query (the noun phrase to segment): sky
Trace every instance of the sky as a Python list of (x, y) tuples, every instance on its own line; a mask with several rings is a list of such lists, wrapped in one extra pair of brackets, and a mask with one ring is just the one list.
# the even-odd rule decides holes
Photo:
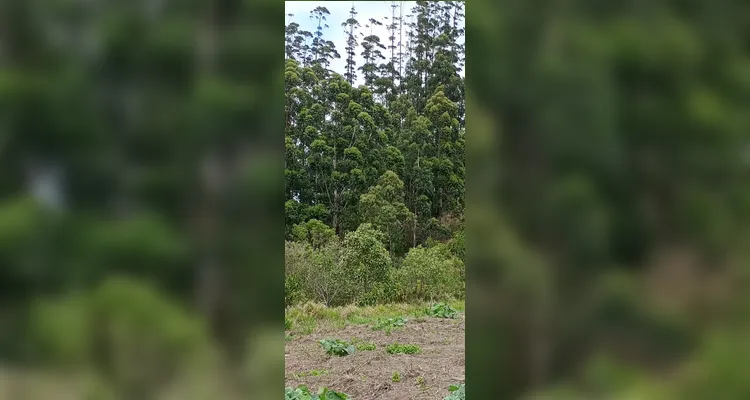
[[(369, 28), (364, 32), (365, 26), (371, 17), (381, 21), (384, 25), (372, 27), (372, 34), (378, 35), (385, 46), (389, 45), (387, 26), (390, 22), (391, 14), (391, 1), (285, 1), (285, 14), (294, 14), (293, 18), (286, 15), (285, 25), (294, 22), (300, 24), (300, 29), (314, 32), (317, 28), (317, 22), (309, 18), (310, 11), (319, 6), (327, 8), (330, 13), (327, 20), (329, 27), (323, 31), (324, 39), (333, 41), (341, 58), (332, 60), (329, 68), (343, 75), (345, 71), (346, 59), (345, 49), (346, 45), (346, 35), (341, 23), (348, 19), (350, 10), (353, 4), (357, 13), (356, 18), (361, 26), (359, 31), (369, 34)], [(416, 1), (403, 1), (398, 3), (402, 4), (404, 20), (411, 9), (416, 6)], [(358, 69), (364, 62), (363, 58), (359, 53), (363, 52), (360, 45), (356, 53), (355, 60)], [(363, 78), (358, 70), (355, 85), (364, 83)], [(383, 50), (384, 56), (389, 57), (390, 51)]]

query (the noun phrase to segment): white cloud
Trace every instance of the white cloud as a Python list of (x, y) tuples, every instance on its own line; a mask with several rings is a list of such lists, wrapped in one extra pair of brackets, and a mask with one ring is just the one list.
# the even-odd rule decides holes
[[(331, 61), (331, 69), (342, 74), (345, 72), (346, 58), (345, 50), (347, 37), (341, 24), (348, 19), (350, 10), (353, 4), (357, 13), (356, 18), (361, 26), (359, 30), (369, 36), (371, 28), (365, 28), (370, 18), (378, 19), (384, 25), (372, 27), (372, 34), (377, 35), (386, 47), (390, 44), (387, 26), (391, 20), (391, 1), (356, 1), (352, 2), (336, 1), (285, 1), (285, 14), (294, 14), (293, 17), (286, 16), (286, 24), (293, 21), (300, 24), (300, 28), (313, 32), (317, 27), (317, 23), (309, 18), (309, 12), (319, 6), (327, 8), (330, 13), (326, 21), (330, 28), (324, 28), (324, 38), (333, 42), (342, 58)], [(399, 1), (403, 10), (404, 19), (416, 5), (416, 1)], [(363, 51), (359, 45), (355, 59), (358, 68), (364, 63), (364, 59), (359, 53)], [(363, 79), (359, 70), (355, 84), (363, 84)], [(390, 58), (390, 49), (385, 49), (383, 55)], [(405, 46), (406, 38), (402, 38)], [(404, 36), (407, 34), (404, 26)]]

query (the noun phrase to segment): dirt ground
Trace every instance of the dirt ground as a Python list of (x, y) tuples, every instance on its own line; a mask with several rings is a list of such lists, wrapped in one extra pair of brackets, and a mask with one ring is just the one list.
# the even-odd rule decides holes
[[(409, 319), (405, 327), (393, 330), (389, 337), (382, 331), (372, 331), (369, 325), (356, 325), (337, 330), (329, 329), (298, 337), (285, 344), (285, 379), (287, 388), (305, 384), (314, 392), (323, 386), (348, 394), (355, 400), (382, 400), (441, 399), (449, 395), (448, 386), (465, 382), (465, 355), (464, 350), (465, 328), (465, 314), (461, 313), (457, 319), (444, 319), (428, 317)], [(378, 346), (373, 351), (359, 350), (354, 354), (342, 357), (326, 355), (318, 341), (322, 339), (336, 339), (374, 343)], [(388, 354), (384, 348), (394, 342), (419, 345), (422, 353), (412, 355), (402, 354)], [(314, 371), (325, 371), (317, 376), (299, 376)], [(400, 373), (400, 382), (393, 382), (394, 371)]]

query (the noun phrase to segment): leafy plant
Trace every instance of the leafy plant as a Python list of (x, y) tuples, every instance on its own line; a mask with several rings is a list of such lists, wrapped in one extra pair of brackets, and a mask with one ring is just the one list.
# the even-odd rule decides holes
[(450, 298), (462, 298), (465, 292), (464, 269), (463, 262), (452, 254), (446, 246), (439, 243), (431, 247), (420, 246), (410, 249), (403, 260), (400, 268), (391, 270), (391, 278), (394, 301), (405, 302), (426, 300), (433, 301), (443, 301)]
[(407, 320), (401, 317), (395, 317), (397, 318), (379, 319), (372, 328), (372, 330), (385, 330), (386, 335), (390, 335), (392, 330), (396, 328), (401, 328), (405, 326)]
[(457, 318), (458, 314), (457, 310), (456, 310), (446, 303), (441, 302), (432, 306), (427, 312), (427, 314), (434, 317), (443, 318), (452, 318), (450, 319)]
[(449, 391), (451, 392), (448, 396), (443, 399), (446, 400), (465, 400), (465, 384), (461, 383), (463, 384), (456, 385), (452, 385), (449, 387)]
[(349, 399), (349, 395), (339, 392), (337, 392), (326, 387), (321, 387), (317, 393), (312, 393), (306, 385), (300, 385), (296, 388), (287, 387), (285, 390), (285, 400), (345, 400)]
[(348, 342), (336, 339), (333, 340), (329, 339), (324, 339), (319, 341), (319, 342), (326, 352), (327, 354), (331, 355), (344, 356), (354, 354), (356, 351), (355, 347)]
[(399, 372), (395, 371), (394, 371), (392, 375), (392, 382), (396, 383), (401, 381), (401, 376)]
[(386, 346), (386, 351), (390, 354), (416, 354), (421, 352), (420, 346), (409, 344), (404, 344), (394, 343)]

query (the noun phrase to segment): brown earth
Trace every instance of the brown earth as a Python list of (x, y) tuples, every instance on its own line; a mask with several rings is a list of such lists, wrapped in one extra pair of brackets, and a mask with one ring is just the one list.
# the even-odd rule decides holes
[[(465, 327), (465, 314), (461, 313), (457, 319), (422, 318), (409, 319), (404, 328), (394, 329), (389, 337), (384, 331), (372, 331), (369, 325), (350, 325), (342, 329), (326, 329), (295, 338), (285, 344), (285, 379), (287, 387), (296, 387), (300, 384), (307, 385), (313, 392), (324, 386), (349, 395), (355, 400), (382, 400), (441, 399), (449, 395), (448, 386), (465, 382), (465, 356), (464, 349)], [(376, 350), (358, 350), (355, 354), (342, 357), (326, 355), (318, 341), (322, 339), (336, 339), (377, 344)], [(412, 355), (402, 354), (388, 354), (384, 348), (394, 342), (419, 345), (421, 353)], [(317, 376), (300, 376), (315, 370), (326, 372)], [(400, 373), (400, 382), (393, 382), (394, 371)]]

